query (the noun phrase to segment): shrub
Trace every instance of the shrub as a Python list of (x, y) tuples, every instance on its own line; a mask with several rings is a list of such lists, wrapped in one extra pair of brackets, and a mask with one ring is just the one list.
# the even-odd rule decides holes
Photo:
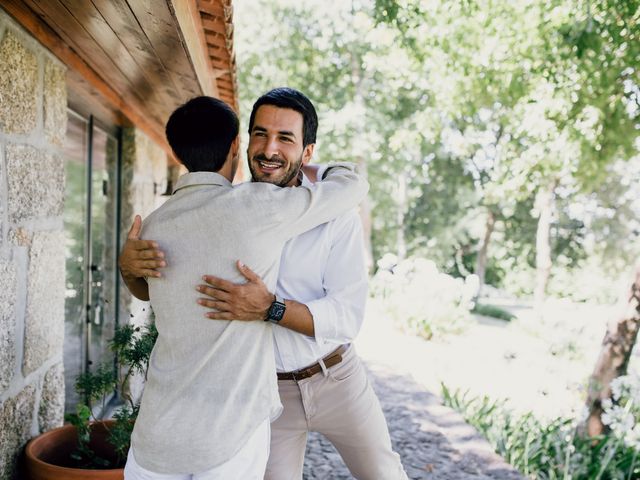
[(383, 299), (385, 311), (395, 322), (410, 332), (429, 338), (462, 331), (471, 323), (469, 313), (477, 287), (477, 277), (471, 275), (466, 279), (456, 278), (438, 271), (434, 262), (426, 259), (413, 257), (399, 262), (393, 255), (385, 255), (378, 263), (379, 268), (371, 283), (371, 290), (373, 295)]
[(605, 435), (589, 438), (576, 435), (578, 419), (558, 418), (548, 422), (543, 422), (535, 418), (533, 414), (515, 415), (506, 406), (504, 401), (491, 400), (487, 397), (470, 397), (467, 392), (451, 391), (443, 383), (442, 392), (444, 404), (460, 412), (466, 420), (485, 436), (496, 452), (528, 478), (544, 480), (564, 480), (587, 479), (592, 480), (640, 478), (640, 464), (637, 460), (638, 448), (637, 410), (629, 406), (627, 391), (631, 391), (626, 385), (619, 390), (618, 402), (621, 398), (623, 402), (617, 405), (622, 409), (613, 409), (614, 403), (606, 405), (604, 418), (614, 427)]
[(505, 310), (497, 306), (488, 304), (476, 304), (472, 310), (473, 313), (506, 321), (510, 321), (516, 318), (516, 316)]
[[(116, 468), (124, 464), (129, 448), (131, 435), (139, 407), (129, 393), (129, 381), (135, 372), (146, 374), (150, 356), (158, 334), (154, 324), (141, 327), (126, 325), (116, 328), (114, 337), (109, 343), (110, 350), (115, 354), (116, 363), (120, 368), (115, 370), (113, 362), (100, 365), (95, 371), (82, 374), (77, 377), (75, 387), (83, 401), (76, 406), (76, 413), (66, 415), (65, 419), (75, 426), (78, 432), (78, 447), (71, 455), (78, 468)], [(98, 456), (89, 446), (91, 431), (91, 420), (97, 420), (93, 413), (96, 402), (101, 402), (104, 411), (105, 401), (115, 390), (125, 402), (114, 414), (115, 424), (109, 431), (108, 440), (114, 449), (118, 460), (115, 466), (107, 460)]]

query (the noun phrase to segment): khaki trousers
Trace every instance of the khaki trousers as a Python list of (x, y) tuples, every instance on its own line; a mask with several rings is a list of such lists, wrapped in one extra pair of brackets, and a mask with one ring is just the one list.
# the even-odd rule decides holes
[(407, 479), (398, 454), (393, 451), (385, 418), (376, 395), (371, 386), (364, 368), (352, 345), (343, 356), (342, 362), (309, 378), (297, 382), (293, 380), (282, 380), (278, 382), (281, 401), (284, 407), (283, 414), (271, 424), (271, 445), (265, 480), (300, 480), (302, 476), (307, 433), (313, 431), (323, 434), (337, 449), (351, 473), (357, 480), (403, 480)]

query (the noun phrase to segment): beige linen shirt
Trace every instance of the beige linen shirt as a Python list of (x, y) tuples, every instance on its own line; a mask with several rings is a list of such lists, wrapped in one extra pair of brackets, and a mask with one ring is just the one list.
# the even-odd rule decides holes
[(282, 188), (266, 183), (246, 183), (233, 187), (227, 179), (217, 173), (205, 172), (188, 173), (180, 178), (171, 198), (144, 220), (141, 237), (155, 239), (165, 253), (168, 265), (160, 278), (149, 279), (149, 292), (159, 336), (152, 353), (140, 410), (132, 436), (132, 447), (137, 463), (147, 470), (159, 473), (195, 473), (212, 468), (231, 458), (265, 419), (278, 417), (282, 407), (279, 401), (272, 338), (272, 324), (262, 321), (213, 321), (205, 317), (205, 309), (196, 303), (200, 295), (195, 289), (203, 274), (212, 274), (234, 282), (244, 282), (234, 264), (240, 259), (263, 279), (270, 291), (275, 291), (281, 252), (286, 241), (355, 207), (366, 195), (369, 185), (350, 168), (331, 168), (325, 180), (312, 186)]

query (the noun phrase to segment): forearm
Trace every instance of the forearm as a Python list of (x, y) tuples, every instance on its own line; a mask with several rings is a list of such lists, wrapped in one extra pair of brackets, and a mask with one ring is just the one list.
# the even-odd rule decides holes
[(306, 305), (293, 300), (285, 299), (286, 309), (282, 320), (277, 324), (283, 327), (292, 330), (310, 337), (314, 337), (315, 335), (313, 317), (310, 311)]
[(127, 287), (132, 294), (133, 295), (140, 300), (147, 301), (149, 300), (149, 294), (148, 285), (145, 279), (138, 277), (134, 277), (122, 275), (122, 277)]

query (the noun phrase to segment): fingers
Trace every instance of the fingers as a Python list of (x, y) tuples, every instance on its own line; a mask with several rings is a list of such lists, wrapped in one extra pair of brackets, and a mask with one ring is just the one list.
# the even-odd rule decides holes
[(231, 295), (226, 291), (211, 287), (207, 285), (197, 285), (196, 290), (203, 294), (215, 299), (226, 302), (231, 299)]
[(131, 249), (138, 250), (152, 250), (157, 251), (160, 255), (158, 256), (164, 256), (164, 254), (158, 247), (157, 242), (151, 240), (129, 239), (127, 243), (128, 243)]
[(251, 282), (257, 282), (262, 280), (259, 276), (243, 263), (239, 260), (237, 260), (236, 264), (237, 268), (242, 275), (248, 280)]
[(155, 270), (149, 269), (142, 269), (137, 271), (136, 272), (137, 276), (141, 278), (144, 277), (148, 277), (159, 278), (163, 275), (161, 273)]
[(202, 306), (220, 311), (225, 311), (227, 307), (227, 303), (219, 301), (210, 299), (208, 298), (199, 298), (197, 302), (198, 304)]
[(142, 221), (140, 215), (136, 215), (134, 219), (134, 221), (128, 233), (127, 239), (139, 239)]
[(137, 259), (144, 260), (151, 260), (149, 259), (158, 260), (164, 260), (164, 254), (162, 251), (153, 249), (147, 249), (145, 250), (139, 250), (136, 255)]
[(206, 275), (202, 277), (205, 282), (214, 288), (228, 292), (232, 291), (236, 285), (233, 283), (217, 277), (209, 275)]
[(155, 269), (162, 268), (166, 266), (166, 262), (162, 260), (140, 260), (135, 263), (136, 268), (147, 269)]
[(210, 312), (206, 314), (205, 313), (205, 317), (216, 320), (237, 320), (232, 313), (228, 312)]

